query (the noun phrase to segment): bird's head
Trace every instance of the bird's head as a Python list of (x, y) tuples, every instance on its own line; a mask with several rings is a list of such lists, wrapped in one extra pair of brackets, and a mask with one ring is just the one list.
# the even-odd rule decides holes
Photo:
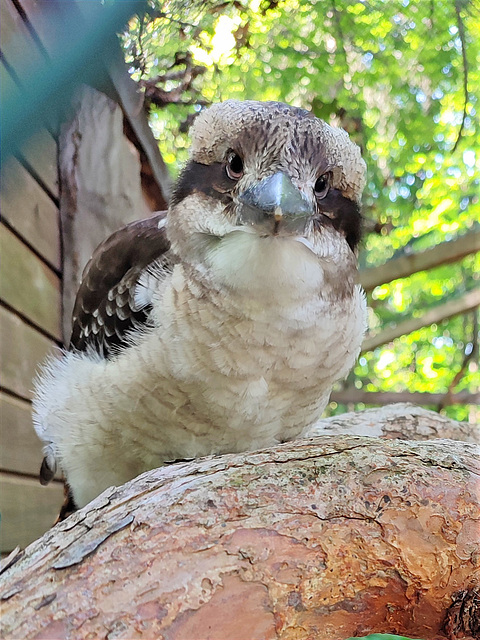
[[(221, 246), (231, 256), (234, 243), (246, 246), (249, 241), (267, 251), (290, 246), (297, 252), (306, 252), (333, 264), (351, 262), (360, 238), (361, 217), (359, 203), (364, 185), (366, 168), (358, 147), (349, 138), (345, 131), (330, 126), (307, 111), (280, 103), (230, 100), (210, 107), (198, 116), (193, 127), (190, 159), (178, 180), (169, 212), (168, 231), (173, 248), (184, 261), (192, 261), (205, 264), (213, 254), (218, 255)], [(245, 259), (252, 253), (246, 252)]]

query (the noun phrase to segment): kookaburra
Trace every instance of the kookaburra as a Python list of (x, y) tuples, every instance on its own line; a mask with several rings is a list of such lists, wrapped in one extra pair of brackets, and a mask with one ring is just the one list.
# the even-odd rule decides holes
[(356, 254), (361, 222), (359, 203), (365, 180), (365, 165), (358, 148), (343, 130), (332, 127), (306, 111), (275, 102), (227, 101), (201, 112), (193, 125), (190, 158), (179, 178), (167, 213), (129, 224), (100, 245), (85, 269), (74, 309), (71, 345), (60, 359), (49, 359), (37, 381), (34, 408), (35, 429), (44, 443), (43, 482), (52, 478), (58, 464), (63, 470), (77, 507), (83, 506), (109, 486), (122, 484), (140, 473), (177, 459), (264, 448), (299, 436), (318, 419), (327, 405), (333, 384), (349, 372), (359, 353), (366, 322), (365, 296), (357, 280)]

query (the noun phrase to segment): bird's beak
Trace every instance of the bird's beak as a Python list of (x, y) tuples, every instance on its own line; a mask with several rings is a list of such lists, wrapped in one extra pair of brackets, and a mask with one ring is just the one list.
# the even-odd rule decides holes
[(289, 177), (284, 172), (278, 172), (251, 186), (238, 196), (240, 206), (237, 218), (237, 225), (250, 225), (269, 229), (269, 234), (288, 234), (303, 235), (309, 221), (315, 212), (313, 205), (307, 201), (299, 189), (294, 185)]

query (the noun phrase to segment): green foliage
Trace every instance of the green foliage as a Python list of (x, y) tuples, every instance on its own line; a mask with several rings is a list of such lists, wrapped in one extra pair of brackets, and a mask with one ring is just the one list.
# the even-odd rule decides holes
[[(359, 259), (362, 268), (380, 265), (390, 258), (431, 247), (473, 228), (480, 220), (480, 128), (477, 123), (480, 95), (480, 8), (475, 0), (248, 0), (197, 2), (151, 0), (150, 9), (130, 23), (129, 33), (124, 34), (125, 53), (135, 79), (144, 81), (158, 76), (166, 105), (151, 107), (151, 121), (163, 155), (175, 174), (186, 158), (188, 143), (187, 125), (202, 105), (230, 98), (279, 100), (313, 110), (317, 116), (346, 129), (363, 149), (368, 166), (368, 180), (363, 203), (368, 228), (375, 226), (381, 231), (367, 233)], [(471, 312), (404, 336), (362, 357), (348, 383), (366, 390), (402, 390), (446, 393), (469, 352), (478, 348), (478, 326)], [(426, 310), (480, 285), (480, 258), (478, 254), (456, 264), (444, 266), (375, 288), (370, 298), (370, 329), (377, 330)], [(480, 385), (477, 357), (470, 358), (454, 390), (478, 391)], [(478, 409), (456, 405), (445, 410), (456, 419), (479, 418)]]

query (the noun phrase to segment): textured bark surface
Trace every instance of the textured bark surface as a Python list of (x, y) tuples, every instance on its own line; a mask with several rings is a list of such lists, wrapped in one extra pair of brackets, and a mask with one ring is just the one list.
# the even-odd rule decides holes
[(347, 413), (320, 420), (309, 429), (308, 436), (313, 437), (323, 435), (348, 435), (371, 436), (389, 439), (418, 440), (423, 441), (435, 439), (447, 439), (480, 444), (480, 425), (476, 424), (457, 422), (437, 413), (409, 403), (395, 403), (382, 408), (370, 409), (363, 411)]
[(340, 639), (376, 632), (392, 632), (425, 639), (480, 637), (478, 588), (480, 584), (480, 469), (477, 445), (450, 441), (410, 442), (353, 436), (325, 436), (286, 444), (266, 451), (186, 462), (147, 473), (118, 489), (113, 487), (10, 560), (0, 579), (2, 606), (2, 638), (134, 638), (180, 640)]

